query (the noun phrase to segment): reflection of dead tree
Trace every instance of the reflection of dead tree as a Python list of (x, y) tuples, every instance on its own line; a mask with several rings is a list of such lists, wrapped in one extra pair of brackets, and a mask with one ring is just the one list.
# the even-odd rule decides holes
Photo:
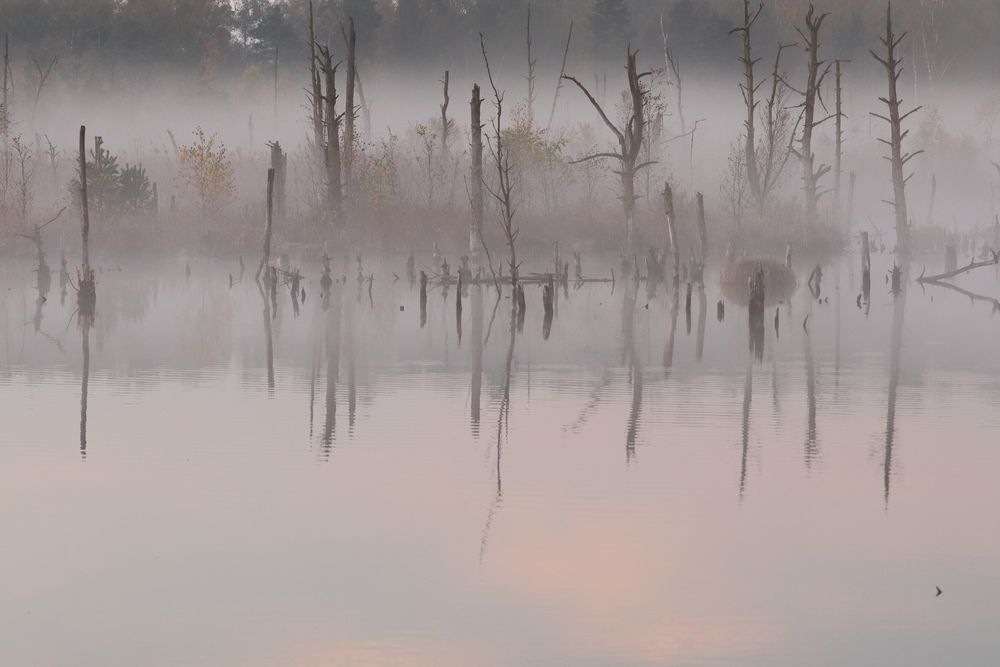
[(642, 169), (652, 165), (655, 161), (637, 163), (643, 144), (643, 135), (646, 123), (645, 114), (645, 99), (649, 91), (642, 83), (642, 79), (653, 74), (649, 71), (638, 73), (636, 62), (637, 53), (628, 48), (626, 66), (629, 87), (629, 108), (627, 120), (623, 128), (617, 127), (609, 118), (600, 104), (583, 84), (577, 78), (564, 74), (563, 79), (571, 81), (583, 92), (602, 120), (615, 136), (619, 145), (619, 152), (596, 153), (572, 162), (574, 164), (601, 158), (611, 158), (619, 161), (620, 167), (617, 172), (621, 180), (621, 197), (625, 216), (626, 247), (629, 252), (634, 251), (635, 241), (634, 216), (636, 198), (634, 184), (635, 175)]
[(751, 362), (747, 367), (745, 378), (742, 408), (741, 433), (741, 463), (739, 487), (739, 495), (741, 502), (743, 498), (746, 486), (749, 446), (750, 416), (752, 401), (753, 375), (752, 371), (753, 365)]
[(906, 294), (904, 291), (899, 297), (895, 299), (890, 344), (890, 372), (888, 392), (883, 473), (884, 497), (885, 508), (888, 507), (892, 469), (893, 450), (895, 438), (896, 422), (896, 409), (900, 370), (903, 326), (905, 316)]
[(888, 97), (879, 98), (888, 108), (888, 117), (873, 113), (875, 117), (885, 120), (890, 125), (890, 140), (878, 139), (890, 148), (889, 160), (891, 164), (894, 198), (890, 203), (894, 208), (897, 237), (897, 243), (901, 252), (905, 254), (909, 252), (909, 224), (905, 192), (905, 186), (911, 176), (904, 176), (904, 167), (914, 157), (924, 151), (919, 151), (904, 154), (902, 147), (903, 139), (910, 133), (901, 129), (903, 121), (922, 107), (917, 107), (905, 113), (900, 113), (901, 101), (898, 96), (897, 84), (902, 72), (902, 67), (898, 59), (896, 49), (907, 34), (897, 35), (893, 32), (891, 7), (890, 3), (886, 13), (886, 34), (880, 39), (887, 53), (884, 59), (870, 50), (871, 55), (886, 69), (888, 84)]
[(632, 386), (632, 395), (626, 431), (626, 462), (634, 460), (636, 439), (640, 420), (643, 390), (643, 371), (640, 356), (637, 351), (635, 343), (635, 310), (637, 293), (639, 285), (638, 275), (624, 290), (623, 297), (622, 326), (625, 343), (624, 351)]

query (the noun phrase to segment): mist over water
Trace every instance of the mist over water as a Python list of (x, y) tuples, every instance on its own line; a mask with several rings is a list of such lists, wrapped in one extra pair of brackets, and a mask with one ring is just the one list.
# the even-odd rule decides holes
[(996, 530), (1000, 362), (994, 353), (1000, 300), (997, 122), (1000, 106), (993, 63), (998, 5), (978, 1), (842, 2), (811, 11), (807, 2), (471, 0), (82, 0), (76, 4), (0, 1), (0, 249), (0, 665), (620, 665), (993, 665), (1000, 654)]

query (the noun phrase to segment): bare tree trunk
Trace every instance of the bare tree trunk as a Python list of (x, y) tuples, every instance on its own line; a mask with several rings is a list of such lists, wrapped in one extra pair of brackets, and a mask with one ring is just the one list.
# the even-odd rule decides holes
[(308, 6), (309, 14), (310, 68), (311, 80), (311, 112), (313, 128), (313, 136), (317, 154), (322, 155), (322, 147), (325, 141), (324, 136), (322, 87), (320, 75), (314, 24), (314, 5), (313, 0), (309, 0)]
[(279, 142), (276, 141), (269, 144), (271, 168), (274, 172), (274, 213), (276, 217), (280, 219), (284, 215), (286, 199), (287, 165), (287, 156), (282, 149)]
[(336, 115), (336, 73), (337, 65), (333, 64), (329, 49), (321, 47), (322, 68), (326, 84), (325, 96), (320, 96), (325, 104), (324, 122), (326, 131), (325, 154), (325, 163), (327, 175), (328, 201), (329, 212), (332, 223), (339, 226), (342, 222), (342, 206), (343, 200), (341, 162), (339, 131), (341, 116)]
[(668, 44), (667, 34), (665, 30), (663, 19), (663, 15), (661, 13), (660, 18), (661, 38), (662, 36), (665, 62), (666, 67), (672, 72), (676, 89), (676, 103), (681, 132), (684, 136), (687, 132), (685, 119), (683, 109), (683, 99), (682, 78), (678, 60)]
[(344, 135), (343, 158), (344, 182), (348, 199), (353, 197), (353, 160), (355, 145), (355, 104), (354, 99), (356, 79), (356, 36), (353, 17), (348, 17), (347, 40), (347, 79), (345, 91)]
[(818, 184), (821, 177), (831, 170), (831, 166), (823, 164), (816, 168), (813, 150), (813, 130), (830, 117), (816, 121), (816, 107), (823, 81), (830, 70), (830, 66), (819, 59), (820, 33), (822, 25), (829, 14), (825, 13), (816, 17), (814, 8), (810, 6), (805, 19), (805, 30), (796, 28), (803, 41), (801, 45), (807, 56), (807, 79), (805, 91), (798, 91), (804, 98), (802, 103), (803, 117), (799, 151), (795, 152), (801, 163), (807, 223), (814, 224), (818, 221), (818, 203), (820, 195)]
[(757, 61), (752, 57), (752, 48), (751, 31), (754, 24), (759, 17), (763, 9), (762, 3), (755, 12), (751, 13), (749, 0), (744, 0), (744, 21), (743, 25), (730, 31), (730, 34), (737, 32), (742, 34), (742, 54), (739, 60), (744, 66), (744, 80), (740, 87), (746, 108), (744, 155), (747, 180), (754, 198), (760, 201), (762, 192), (756, 155), (755, 120), (757, 103), (755, 97), (759, 84), (755, 81), (754, 68)]
[(673, 267), (672, 268), (672, 276), (673, 284), (676, 289), (680, 282), (680, 256), (679, 245), (676, 231), (674, 210), (673, 193), (668, 181), (664, 185), (664, 190), (662, 194), (667, 225), (669, 242), (671, 247)]
[(567, 60), (572, 37), (574, 23), (571, 21), (568, 35), (563, 55), (559, 78), (555, 91), (549, 118), (546, 126), (546, 130), (551, 127), (554, 117), (556, 111), (559, 94), (562, 86), (562, 81), (565, 77), (565, 73)]
[(87, 183), (86, 138), (86, 127), (81, 125), (79, 135), (79, 166), (81, 190), (82, 222), (82, 265), (85, 270), (90, 268), (89, 257), (89, 232), (90, 228)]
[(272, 231), (273, 225), (273, 213), (275, 172), (274, 168), (269, 168), (267, 174), (266, 207), (266, 223), (262, 255), (258, 269), (255, 275), (255, 281), (259, 282), (261, 274), (268, 265), (270, 260)]
[(834, 221), (838, 227), (842, 225), (842, 199), (841, 184), (842, 180), (843, 136), (842, 120), (845, 116), (842, 109), (842, 76), (841, 65), (842, 61), (838, 59), (835, 63), (835, 79), (836, 83), (835, 134), (836, 147), (835, 151), (834, 174), (835, 183), (834, 188)]
[(445, 70), (442, 81), (443, 87), (443, 101), (440, 106), (441, 114), (441, 137), (442, 157), (447, 164), (449, 150), (448, 144), (449, 136), (450, 122), (447, 115), (447, 111), (450, 103), (449, 90), (450, 74), (449, 70)]
[(904, 154), (902, 146), (903, 139), (908, 132), (902, 132), (902, 121), (921, 108), (917, 107), (901, 115), (900, 111), (901, 101), (898, 96), (897, 87), (898, 80), (902, 72), (902, 68), (895, 51), (906, 34), (898, 36), (893, 31), (891, 7), (890, 3), (886, 13), (886, 32), (881, 41), (886, 50), (885, 60), (870, 50), (871, 55), (886, 69), (888, 84), (888, 98), (880, 98), (888, 107), (889, 116), (874, 115), (888, 122), (890, 127), (890, 140), (878, 139), (889, 146), (894, 198), (892, 202), (895, 212), (895, 221), (897, 236), (897, 248), (904, 257), (910, 253), (910, 232), (905, 191), (905, 187), (909, 177), (904, 176), (904, 167), (914, 157), (923, 151)]
[(534, 127), (535, 82), (536, 78), (535, 71), (535, 66), (536, 62), (532, 56), (531, 16), (531, 5), (529, 4), (527, 10), (526, 44), (527, 46), (527, 76), (526, 78), (528, 86), (527, 107), (529, 123)]
[(472, 162), (470, 180), (470, 193), (472, 209), (472, 226), (470, 236), (470, 249), (475, 257), (481, 252), (483, 241), (484, 211), (483, 158), (483, 146), (481, 114), (482, 99), (479, 85), (475, 84), (472, 90), (471, 105), (471, 154)]

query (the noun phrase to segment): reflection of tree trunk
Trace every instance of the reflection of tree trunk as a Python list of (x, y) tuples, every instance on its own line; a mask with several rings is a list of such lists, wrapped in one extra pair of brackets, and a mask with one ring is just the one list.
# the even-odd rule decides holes
[(701, 362), (703, 358), (707, 313), (707, 299), (704, 286), (699, 284), (698, 293), (698, 299), (699, 307), (696, 351), (696, 361)]
[(625, 342), (625, 357), (627, 362), (632, 384), (632, 397), (626, 432), (626, 460), (631, 461), (635, 455), (635, 442), (639, 424), (642, 402), (643, 380), (641, 362), (636, 349), (634, 332), (635, 304), (639, 284), (637, 277), (623, 292), (622, 325), (623, 335)]
[(471, 421), (473, 434), (478, 436), (480, 416), (482, 381), (483, 347), (483, 327), (484, 323), (483, 302), (483, 286), (477, 284), (472, 289), (471, 301), (472, 315), (472, 367), (471, 390)]
[(807, 391), (807, 429), (805, 443), (805, 463), (808, 469), (818, 455), (816, 425), (816, 379), (815, 366), (810, 336), (806, 333), (805, 340), (806, 387)]
[[(906, 302), (906, 293), (904, 289), (896, 298), (894, 304), (890, 346), (890, 371), (885, 438), (884, 473), (884, 501), (887, 508), (889, 502), (892, 461), (896, 424), (896, 407), (900, 368), (900, 362)], [(908, 281), (909, 271), (908, 262), (904, 262), (903, 275)]]
[(353, 435), (356, 410), (356, 363), (355, 340), (355, 301), (347, 298), (344, 308), (346, 318), (345, 327), (345, 342), (344, 346), (347, 359), (348, 389), (348, 417), (349, 433)]
[(265, 340), (267, 379), (267, 384), (269, 392), (273, 392), (275, 387), (274, 361), (273, 344), (272, 317), (271, 301), (262, 288), (260, 292), (263, 303), (263, 310), (262, 312)]
[(336, 426), (336, 387), (339, 375), (342, 295), (343, 284), (337, 280), (332, 287), (331, 296), (325, 324), (325, 338), (327, 363), (326, 376), (326, 414), (322, 437), (324, 458), (329, 458)]
[(673, 364), (676, 330), (679, 311), (679, 292), (675, 289), (673, 293), (671, 310), (670, 329), (668, 335), (664, 356), (664, 362), (665, 372), (668, 376)]
[(82, 459), (86, 460), (87, 436), (87, 420), (90, 356), (89, 326), (85, 323), (82, 329), (82, 346), (83, 364), (81, 392), (80, 433), (80, 450)]
[(744, 393), (742, 410), (741, 435), (741, 463), (739, 490), (740, 500), (744, 497), (746, 482), (749, 443), (750, 413), (752, 398), (753, 376), (752, 371), (753, 365), (751, 361), (747, 366), (744, 388)]

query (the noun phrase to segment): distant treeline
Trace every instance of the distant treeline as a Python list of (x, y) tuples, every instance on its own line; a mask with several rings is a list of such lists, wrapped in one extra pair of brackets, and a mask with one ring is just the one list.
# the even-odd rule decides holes
[[(314, 0), (317, 41), (341, 46), (339, 22), (352, 15), (359, 37), (359, 57), (363, 64), (397, 68), (434, 66), (458, 68), (478, 57), (478, 33), (484, 32), (492, 44), (523, 45), (529, 5), (536, 55), (558, 61), (571, 20), (574, 24), (573, 52), (576, 57), (617, 64), (628, 42), (650, 55), (662, 53), (664, 31), (677, 55), (689, 70), (698, 66), (732, 65), (736, 46), (728, 32), (741, 21), (742, 2), (728, 0)], [(276, 47), (284, 64), (307, 59), (308, 0), (3, 0), (0, 4), (0, 32), (10, 33), (13, 53), (27, 63), (36, 58), (43, 63), (58, 55), (60, 77), (85, 79), (96, 68), (159, 66), (200, 72), (204, 76), (273, 61)], [(1000, 21), (1000, 3), (995, 0), (897, 0), (894, 8), (899, 24), (910, 31), (912, 52), (906, 55), (927, 80), (938, 80), (985, 73), (1000, 56), (1000, 42), (992, 33)], [(817, 10), (832, 12), (824, 52), (843, 58), (862, 57), (882, 27), (886, 0), (817, 0)], [(803, 16), (809, 0), (770, 0), (757, 26), (755, 40), (767, 52), (777, 43), (797, 40), (792, 24)], [(511, 66), (522, 59), (520, 47), (506, 54)]]

